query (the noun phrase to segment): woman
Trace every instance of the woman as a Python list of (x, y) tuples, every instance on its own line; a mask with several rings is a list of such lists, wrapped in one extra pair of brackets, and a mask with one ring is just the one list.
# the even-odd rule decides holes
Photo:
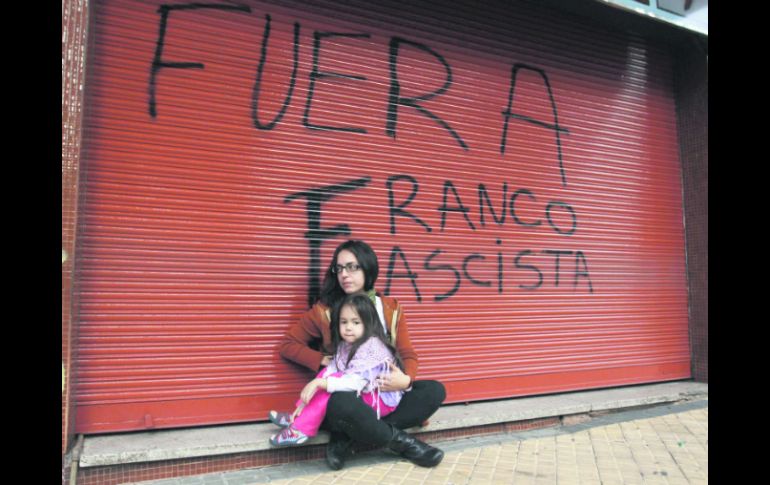
[[(445, 398), (445, 387), (437, 381), (415, 380), (418, 368), (418, 357), (411, 344), (403, 311), (396, 299), (377, 294), (374, 287), (379, 271), (377, 257), (369, 245), (362, 241), (351, 240), (339, 245), (326, 272), (319, 300), (288, 331), (280, 347), (280, 355), (315, 372), (329, 364), (331, 357), (331, 340), (330, 327), (331, 311), (345, 295), (365, 291), (375, 304), (388, 337), (397, 349), (405, 371), (395, 369), (379, 386), (384, 391), (406, 391), (396, 410), (379, 421), (373, 409), (365, 404), (354, 392), (334, 392), (329, 400), (326, 415), (322, 428), (330, 431), (330, 440), (326, 450), (326, 463), (334, 470), (341, 469), (353, 442), (360, 442), (377, 446), (386, 446), (417, 465), (428, 467), (437, 466), (443, 458), (443, 452), (407, 434), (403, 430), (423, 423), (437, 410)], [(313, 343), (320, 343), (320, 351), (310, 347)]]

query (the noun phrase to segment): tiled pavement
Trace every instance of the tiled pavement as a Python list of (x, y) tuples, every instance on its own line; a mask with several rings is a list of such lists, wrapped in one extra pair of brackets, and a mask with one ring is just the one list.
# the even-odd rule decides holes
[(534, 484), (570, 485), (575, 484), (657, 484), (668, 485), (708, 483), (708, 399), (679, 405), (670, 405), (610, 414), (572, 425), (511, 434), (489, 436), (434, 443), (447, 453), (441, 464), (433, 469), (422, 468), (382, 451), (363, 453), (350, 458), (344, 469), (336, 472), (328, 469), (323, 461), (304, 462), (263, 468), (142, 482), (143, 485), (244, 485), (268, 483), (285, 484), (334, 484), (345, 485), (378, 483), (387, 485)]

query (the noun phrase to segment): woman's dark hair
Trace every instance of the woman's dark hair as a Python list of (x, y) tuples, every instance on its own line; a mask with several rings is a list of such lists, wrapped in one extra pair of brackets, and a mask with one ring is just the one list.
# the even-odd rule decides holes
[(375, 306), (367, 294), (358, 292), (343, 297), (333, 309), (331, 317), (331, 336), (333, 352), (335, 356), (340, 345), (343, 340), (340, 333), (340, 317), (342, 309), (346, 306), (351, 306), (359, 316), (364, 326), (364, 332), (361, 338), (354, 342), (352, 346), (345, 367), (349, 364), (359, 347), (371, 337), (375, 337), (381, 340), (386, 347), (391, 351), (398, 366), (402, 368), (402, 363), (396, 349), (389, 342), (383, 326), (381, 322)]
[(348, 240), (338, 246), (326, 271), (318, 300), (322, 303), (333, 308), (346, 294), (339, 284), (337, 276), (332, 270), (337, 263), (337, 259), (340, 252), (344, 250), (348, 250), (355, 256), (365, 275), (364, 291), (368, 291), (373, 288), (378, 276), (379, 268), (377, 257), (375, 253), (369, 245), (363, 241), (357, 240)]

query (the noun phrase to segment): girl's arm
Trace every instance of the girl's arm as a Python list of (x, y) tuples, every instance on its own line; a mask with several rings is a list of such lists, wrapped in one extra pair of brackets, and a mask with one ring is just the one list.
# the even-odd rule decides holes
[(327, 390), (327, 378), (316, 378), (309, 382), (302, 390), (300, 395), (300, 399), (306, 404), (308, 404), (317, 391), (320, 389)]
[(366, 386), (367, 382), (364, 378), (356, 374), (345, 374), (339, 377), (335, 377), (331, 376), (327, 378), (327, 392), (332, 393), (336, 392), (361, 391)]

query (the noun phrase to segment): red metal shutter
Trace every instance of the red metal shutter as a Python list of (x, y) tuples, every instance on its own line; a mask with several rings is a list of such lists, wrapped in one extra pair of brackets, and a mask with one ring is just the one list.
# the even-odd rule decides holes
[(96, 2), (88, 71), (83, 194), (77, 267), (79, 308), (77, 433), (90, 433), (265, 419), (268, 408), (290, 406), (309, 374), (279, 358), (276, 344), (308, 304), (308, 294), (338, 243), (349, 237), (367, 240), (378, 253), (381, 268), (377, 288), (401, 300), (420, 361), (419, 377), (442, 380), (453, 402), (688, 378), (690, 371), (681, 194), (671, 59), (665, 47), (636, 36), (592, 26), (529, 2), (400, 5), (386, 3), (124, 1)]

